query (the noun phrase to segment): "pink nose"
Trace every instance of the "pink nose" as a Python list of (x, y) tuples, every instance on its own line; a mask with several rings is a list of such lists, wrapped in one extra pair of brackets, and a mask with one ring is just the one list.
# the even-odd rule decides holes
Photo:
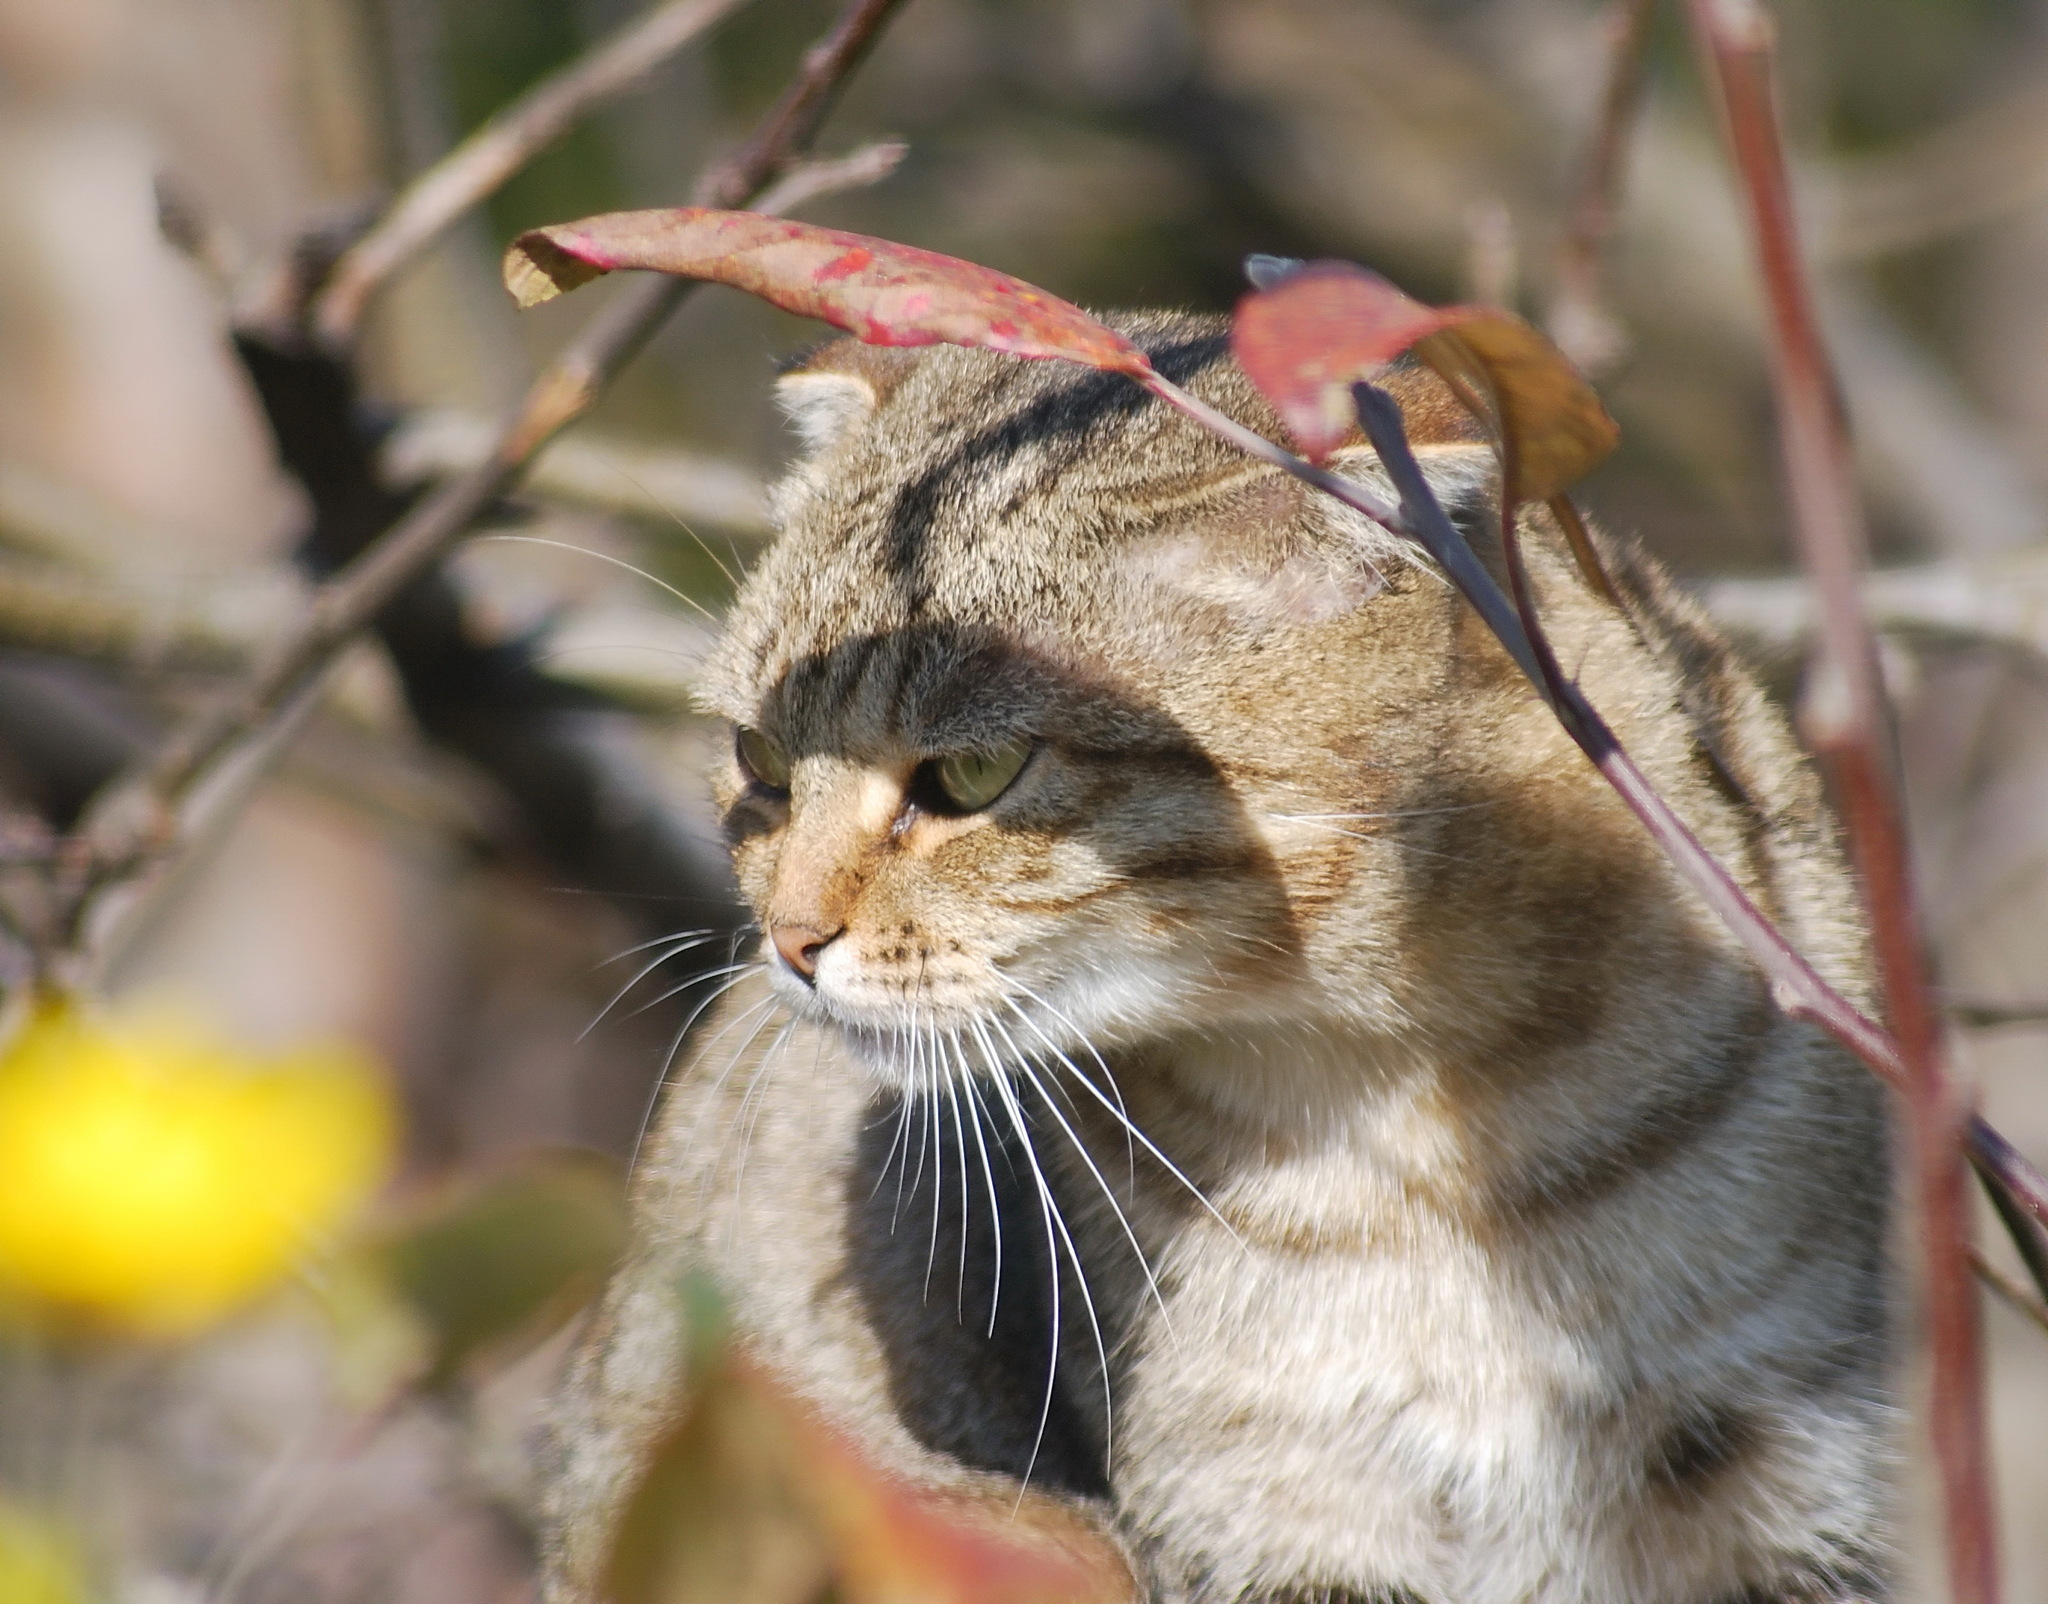
[(777, 925), (770, 931), (770, 938), (776, 950), (788, 967), (807, 983), (814, 980), (819, 956), (827, 945), (839, 935), (839, 931), (821, 932), (808, 925)]

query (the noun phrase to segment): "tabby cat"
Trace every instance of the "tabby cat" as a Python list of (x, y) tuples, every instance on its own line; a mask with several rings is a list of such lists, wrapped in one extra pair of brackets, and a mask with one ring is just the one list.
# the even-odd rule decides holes
[[(759, 1360), (906, 1477), (1003, 1506), (1080, 1511), (1128, 1557), (1134, 1597), (1191, 1604), (1784, 1604), (1884, 1596), (1892, 1430), (1884, 1264), (1887, 1136), (1873, 1080), (1812, 1028), (1793, 1022), (1428, 561), (1341, 507), (1213, 439), (1120, 377), (948, 348), (906, 354), (837, 342), (782, 381), (808, 452), (779, 490), (780, 539), (743, 586), (705, 694), (736, 735), (717, 789), (739, 877), (765, 935), (671, 1092), (636, 1182), (641, 1246), (608, 1295), (559, 1412), (551, 1503), (554, 1599), (588, 1598), (624, 1489), (679, 1396), (678, 1268), (709, 1266)], [(1778, 714), (1686, 603), (1640, 557), (1603, 541), (1624, 605), (1594, 596), (1543, 514), (1526, 531), (1537, 593), (1561, 658), (1693, 827), (1835, 985), (1869, 994), (1853, 895), (1816, 782)], [(1432, 484), (1484, 552), (1496, 477), (1491, 451), (1434, 376), (1414, 367), (1388, 375)], [(1280, 426), (1231, 361), (1219, 320), (1149, 314), (1116, 320), (1170, 377), (1271, 436)], [(1363, 442), (1339, 454), (1342, 471), (1385, 485)]]

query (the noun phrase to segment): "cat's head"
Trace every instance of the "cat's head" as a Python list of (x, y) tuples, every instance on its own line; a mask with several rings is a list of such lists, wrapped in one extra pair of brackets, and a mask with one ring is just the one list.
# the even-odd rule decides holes
[[(762, 952), (792, 1008), (830, 1021), (909, 1074), (919, 1053), (1002, 1057), (1142, 1041), (1191, 1030), (1350, 1011), (1399, 1021), (1417, 861), (1459, 808), (1484, 807), (1483, 781), (1460, 790), (1443, 686), (1465, 623), (1446, 587), (1376, 528), (1209, 436), (1121, 377), (949, 348), (907, 354), (838, 342), (787, 375), (782, 389), (809, 451), (778, 493), (783, 534), (745, 584), (706, 686), (710, 707), (734, 725), (733, 754), (716, 784), (741, 884), (767, 936)], [(1228, 358), (1221, 320), (1152, 316), (1120, 320), (1165, 372), (1267, 433), (1279, 426)], [(1411, 431), (1452, 499), (1482, 500), (1492, 461), (1462, 414), (1423, 372), (1401, 376)], [(1473, 672), (1479, 692), (1511, 681), (1503, 663)]]

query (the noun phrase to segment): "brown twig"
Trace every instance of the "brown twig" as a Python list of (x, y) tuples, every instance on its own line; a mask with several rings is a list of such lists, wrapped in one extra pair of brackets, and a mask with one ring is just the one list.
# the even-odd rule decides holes
[[(2028, 552), (2021, 555), (1946, 561), (1868, 574), (1862, 595), (1867, 614), (1877, 628), (2017, 648), (2048, 658), (2048, 560)], [(1818, 612), (1812, 587), (1800, 577), (1773, 579), (1718, 580), (1701, 587), (1700, 598), (1717, 621), (1778, 647), (1793, 647), (1809, 638)]]
[[(55, 931), (63, 951), (42, 954), (45, 980), (65, 984), (80, 969), (81, 920), (93, 895), (110, 882), (132, 875), (175, 843), (175, 802), (225, 753), (291, 703), (306, 684), (412, 580), (420, 575), (516, 480), (529, 459), (554, 434), (585, 412), (693, 285), (661, 276), (630, 286), (613, 299), (539, 378), (500, 431), (491, 453), (476, 469), (442, 486), (315, 592), (302, 623), (270, 650), (231, 700), (174, 731), (140, 770), (97, 797), (78, 827), (80, 869), (59, 886)], [(756, 196), (765, 210), (820, 193), (818, 171), (799, 167), (782, 195), (774, 181), (797, 166), (797, 154), (823, 120), (837, 88), (902, 0), (848, 0), (830, 32), (805, 55), (791, 84), (739, 148), (704, 174), (693, 190), (692, 203), (727, 207)], [(844, 168), (853, 181), (867, 181), (888, 167), (863, 151)]]
[(197, 613), (167, 606), (156, 600), (62, 572), (32, 572), (0, 564), (0, 643), (58, 656), (105, 663), (124, 669), (225, 674), (247, 667), (247, 641)]
[(2048, 1305), (2026, 1285), (1993, 1264), (1978, 1251), (1972, 1248), (1970, 1257), (1972, 1267), (1978, 1279), (1995, 1292), (2010, 1307), (2048, 1333)]
[(1903, 1060), (1909, 1179), (1921, 1238), (1923, 1303), (1932, 1365), (1929, 1419), (1943, 1484), (1951, 1596), (1959, 1604), (1993, 1604), (2000, 1592), (1984, 1422), (1978, 1312), (1969, 1270), (1970, 1230), (1961, 1142), (1968, 1107), (1943, 1064), (1938, 1016), (1928, 991), (1901, 813), (1892, 783), (1894, 763), (1874, 641), (1860, 603), (1868, 555), (1847, 428), (1800, 253), (1772, 80), (1773, 28), (1756, 0), (1690, 0), (1694, 28), (1720, 102), (1724, 129), (1744, 190), (1774, 333), (1771, 346), (1776, 408), (1795, 538), (1820, 602), (1814, 680), (1805, 718), (1808, 737), (1834, 770), (1850, 847), (1861, 876), (1886, 1012)]
[(1973, 1029), (1995, 1029), (2013, 1027), (2036, 1027), (2048, 1024), (2048, 1002), (1998, 1003), (1979, 1001), (1945, 1000), (1942, 1004), (1943, 1012), (1963, 1027)]
[(1608, 309), (1604, 286), (1605, 256), (1626, 175), (1628, 143), (1643, 97), (1647, 43), (1655, 0), (1612, 0), (1604, 22), (1607, 46), (1606, 70), (1599, 111), (1582, 157), (1574, 196), (1568, 211), (1548, 321), (1552, 336), (1571, 359), (1588, 372), (1596, 373), (1612, 366), (1625, 350), (1625, 337)]
[(317, 336), (337, 349), (352, 343), (367, 302), (394, 273), (427, 246), (469, 208), (483, 200), (593, 108), (635, 86), (655, 68), (736, 9), (744, 0), (669, 0), (650, 9), (503, 109), (410, 183), (375, 224), (342, 255), (317, 297), (310, 322)]

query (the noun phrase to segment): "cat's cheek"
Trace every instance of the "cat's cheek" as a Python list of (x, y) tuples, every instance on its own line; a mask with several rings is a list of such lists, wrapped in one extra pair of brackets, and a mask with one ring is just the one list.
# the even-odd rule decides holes
[(772, 894), (779, 855), (768, 838), (758, 837), (734, 845), (732, 853), (735, 878), (743, 897), (757, 915), (764, 911)]

